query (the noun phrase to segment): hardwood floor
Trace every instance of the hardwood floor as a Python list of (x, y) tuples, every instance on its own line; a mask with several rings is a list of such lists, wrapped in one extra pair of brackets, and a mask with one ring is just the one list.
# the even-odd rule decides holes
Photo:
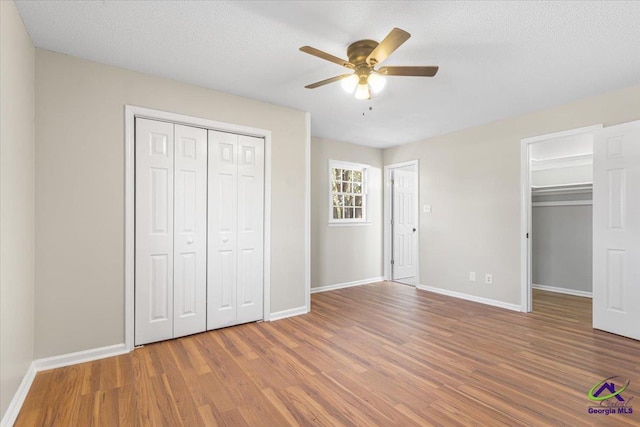
[(312, 295), (312, 314), (277, 321), (243, 325), (146, 346), (126, 355), (38, 373), (17, 421), (16, 426), (121, 426), (138, 425), (169, 426), (215, 426), (358, 425), (362, 426), (459, 425), (513, 426), (518, 425), (640, 425), (640, 398), (633, 414), (589, 415), (587, 393), (594, 384), (614, 374), (631, 379), (630, 387), (622, 394), (625, 399), (640, 395), (640, 342), (590, 329), (590, 300), (535, 291), (534, 313), (523, 314), (443, 296), (392, 283), (378, 283)]

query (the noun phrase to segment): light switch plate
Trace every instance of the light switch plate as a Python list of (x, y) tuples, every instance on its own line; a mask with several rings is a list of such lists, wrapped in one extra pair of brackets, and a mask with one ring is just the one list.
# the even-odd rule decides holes
[(432, 208), (430, 204), (425, 204), (427, 205), (423, 205), (423, 212), (426, 213), (430, 213), (432, 212)]

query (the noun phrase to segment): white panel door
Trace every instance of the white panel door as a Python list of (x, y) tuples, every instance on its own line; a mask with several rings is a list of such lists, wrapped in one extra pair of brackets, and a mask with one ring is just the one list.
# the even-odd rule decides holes
[(264, 139), (213, 131), (209, 131), (208, 214), (208, 273), (207, 290), (208, 305), (207, 330), (263, 319), (263, 282), (264, 256), (263, 252), (264, 180)]
[(177, 337), (204, 331), (206, 330), (206, 281), (207, 261), (206, 257), (207, 245), (207, 131), (204, 129), (179, 125), (175, 125), (174, 180), (174, 216), (174, 325), (173, 336)]
[(593, 223), (593, 327), (598, 329), (640, 340), (640, 121), (602, 129), (595, 134), (594, 147)]
[(237, 150), (238, 158), (238, 248), (237, 291), (237, 323), (244, 323), (263, 319), (263, 231), (264, 199), (264, 144), (262, 138), (239, 136)]
[(135, 345), (173, 338), (173, 173), (174, 131), (173, 124), (143, 119), (136, 119), (136, 137), (135, 216), (136, 220), (135, 229)]
[(399, 170), (393, 170), (393, 251), (392, 255), (393, 263), (393, 280), (412, 278), (416, 276), (417, 269), (416, 268), (417, 218), (415, 216), (415, 197), (417, 189), (415, 187), (415, 173), (411, 171)]
[(237, 159), (238, 135), (209, 130), (208, 150), (209, 162), (208, 185), (208, 270), (207, 274), (208, 306), (207, 329), (209, 330), (236, 324), (236, 283), (238, 239), (238, 207), (237, 198), (238, 164)]

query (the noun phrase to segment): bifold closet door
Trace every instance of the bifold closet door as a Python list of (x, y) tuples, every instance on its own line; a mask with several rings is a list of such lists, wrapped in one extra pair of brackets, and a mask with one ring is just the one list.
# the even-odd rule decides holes
[(136, 119), (135, 238), (135, 343), (138, 345), (203, 331), (206, 327), (206, 184), (207, 153), (206, 130), (146, 119)]
[(206, 330), (206, 316), (207, 222), (207, 131), (204, 129), (179, 125), (175, 125), (175, 145), (174, 162), (175, 166), (174, 215), (174, 327), (173, 336), (177, 337), (204, 331)]
[(213, 131), (209, 131), (208, 216), (208, 271), (207, 290), (208, 305), (207, 330), (263, 319), (263, 282), (264, 256), (263, 252), (264, 184), (264, 139)]

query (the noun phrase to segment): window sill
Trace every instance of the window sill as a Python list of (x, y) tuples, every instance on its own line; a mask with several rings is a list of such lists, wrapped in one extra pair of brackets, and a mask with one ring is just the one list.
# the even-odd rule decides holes
[(373, 223), (370, 221), (363, 221), (361, 222), (329, 222), (328, 225), (330, 227), (335, 227), (354, 226), (369, 226)]

